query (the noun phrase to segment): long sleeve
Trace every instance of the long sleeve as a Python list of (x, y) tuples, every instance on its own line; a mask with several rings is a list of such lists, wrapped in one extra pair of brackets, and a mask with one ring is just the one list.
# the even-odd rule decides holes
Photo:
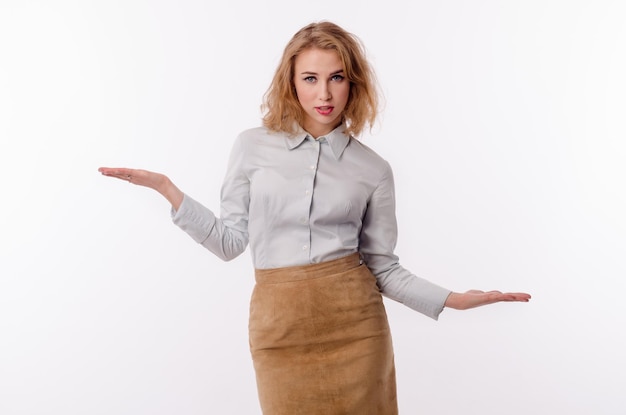
[(221, 217), (217, 218), (212, 211), (185, 194), (182, 204), (177, 211), (172, 210), (172, 218), (174, 223), (191, 236), (194, 240), (225, 261), (233, 259), (245, 251), (248, 241), (249, 180), (245, 172), (243, 163), (245, 155), (240, 136), (235, 143), (231, 152), (226, 176), (224, 180), (221, 192)]
[(375, 277), (382, 294), (434, 319), (438, 318), (450, 291), (413, 274), (401, 266), (394, 252), (397, 236), (393, 174), (389, 163), (364, 144), (344, 134), (339, 127), (325, 137), (314, 139), (305, 132), (296, 136), (271, 132), (262, 127), (243, 131), (234, 143), (222, 188), (220, 217), (186, 194), (177, 212), (172, 212), (173, 221), (197, 242), (224, 260), (234, 259), (250, 245), (254, 267), (260, 269), (275, 268), (324, 262), (359, 251)]
[(375, 276), (382, 294), (436, 320), (443, 309), (445, 301), (450, 291), (430, 282), (411, 273), (400, 265), (394, 251), (397, 240), (397, 226), (395, 212), (395, 194), (393, 176), (391, 168), (387, 162), (386, 168), (380, 181), (373, 193), (368, 203), (360, 236), (360, 251), (366, 264)]

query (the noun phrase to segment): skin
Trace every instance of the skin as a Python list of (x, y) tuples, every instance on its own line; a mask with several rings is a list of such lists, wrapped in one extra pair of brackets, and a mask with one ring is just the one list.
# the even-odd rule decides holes
[[(312, 48), (304, 51), (296, 57), (293, 83), (300, 103), (305, 112), (304, 129), (316, 138), (327, 134), (341, 124), (342, 119), (341, 115), (349, 100), (349, 81), (345, 79), (344, 69), (337, 52)], [(150, 188), (158, 192), (166, 198), (175, 210), (178, 210), (183, 200), (184, 194), (167, 176), (159, 173), (138, 169), (102, 167), (98, 171), (105, 176), (127, 181), (133, 184)], [(471, 290), (463, 293), (453, 292), (448, 296), (444, 307), (460, 310), (464, 310), (500, 302), (528, 302), (532, 296), (526, 293), (512, 293), (508, 292)]]
[(98, 170), (102, 175), (127, 181), (133, 184), (150, 188), (156, 191), (165, 197), (176, 211), (179, 208), (184, 196), (184, 194), (168, 177), (162, 174), (145, 170), (126, 168), (118, 168), (100, 167)]
[(350, 83), (345, 77), (343, 65), (339, 56), (335, 51), (311, 48), (304, 51), (296, 57), (294, 67), (294, 77), (293, 82), (299, 102), (305, 112), (305, 116), (303, 128), (316, 138), (327, 134), (341, 124), (343, 111), (347, 105), (350, 91)]

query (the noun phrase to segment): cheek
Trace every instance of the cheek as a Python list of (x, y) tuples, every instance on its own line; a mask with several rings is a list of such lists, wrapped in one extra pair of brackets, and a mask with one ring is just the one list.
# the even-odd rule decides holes
[(345, 104), (343, 105), (347, 104), (349, 97), (350, 93), (350, 89), (349, 85), (345, 86), (342, 85), (337, 92), (337, 98), (338, 98)]
[(309, 94), (306, 88), (298, 88), (296, 85), (295, 89), (298, 101), (302, 104), (303, 103), (310, 99)]

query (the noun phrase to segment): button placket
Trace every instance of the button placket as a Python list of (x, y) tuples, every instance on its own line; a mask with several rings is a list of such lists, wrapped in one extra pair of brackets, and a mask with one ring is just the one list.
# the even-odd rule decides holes
[(306, 202), (307, 209), (299, 219), (300, 225), (307, 226), (308, 236), (308, 243), (302, 244), (302, 251), (308, 251), (309, 259), (311, 256), (311, 235), (310, 220), (311, 208), (313, 200), (314, 185), (317, 172), (317, 168), (321, 150), (319, 141), (310, 139), (309, 165), (306, 168), (310, 173), (306, 175), (307, 177), (304, 188), (304, 195)]

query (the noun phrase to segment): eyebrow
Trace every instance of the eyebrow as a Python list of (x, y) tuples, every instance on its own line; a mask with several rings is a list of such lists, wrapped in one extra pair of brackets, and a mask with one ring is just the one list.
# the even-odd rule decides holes
[[(318, 75), (318, 73), (310, 71), (305, 71), (300, 74), (302, 75)], [(336, 75), (344, 72), (344, 70), (342, 69), (335, 71), (330, 74), (330, 76)]]

